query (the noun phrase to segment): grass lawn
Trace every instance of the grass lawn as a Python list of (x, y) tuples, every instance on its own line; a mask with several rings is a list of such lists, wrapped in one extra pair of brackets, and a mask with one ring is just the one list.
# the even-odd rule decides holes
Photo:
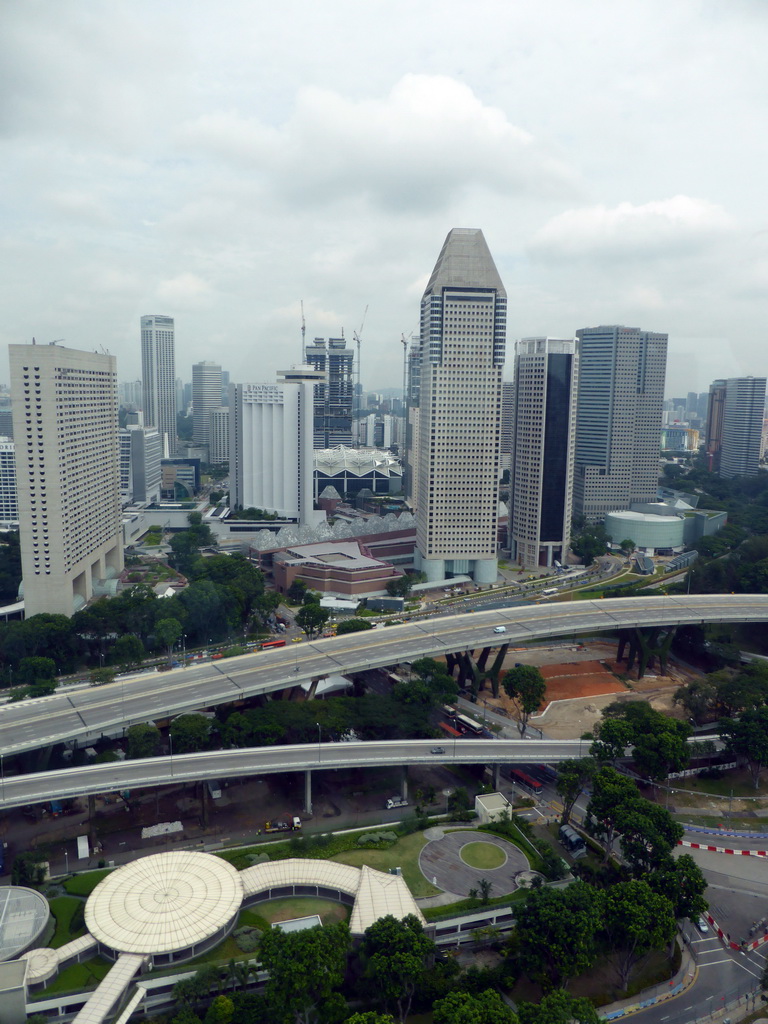
[(672, 785), (675, 787), (675, 796), (680, 803), (684, 802), (686, 791), (709, 796), (716, 796), (729, 799), (732, 792), (733, 798), (744, 797), (764, 797), (768, 802), (768, 789), (765, 775), (761, 776), (759, 789), (755, 789), (750, 773), (745, 770), (729, 770), (719, 779), (709, 779), (692, 777), (681, 780), (679, 790), (673, 781)]
[[(241, 919), (247, 914), (251, 913), (262, 918), (270, 924), (277, 922), (313, 915), (319, 915), (324, 925), (348, 920), (351, 913), (351, 908), (327, 899), (312, 897), (292, 897), (256, 904), (251, 909), (243, 912)], [(244, 925), (251, 922), (243, 921)]]
[(73, 933), (70, 928), (72, 918), (77, 909), (83, 906), (83, 901), (73, 896), (59, 896), (49, 900), (49, 905), (56, 922), (56, 928), (53, 936), (49, 944), (50, 948), (57, 948), (78, 937), (85, 933), (84, 925)]
[(69, 894), (75, 896), (81, 896), (85, 897), (90, 895), (101, 880), (111, 873), (112, 869), (102, 869), (73, 876), (64, 882), (64, 887)]
[(102, 957), (96, 957), (87, 961), (70, 965), (62, 970), (56, 978), (42, 991), (33, 995), (33, 999), (45, 999), (60, 993), (69, 992), (76, 992), (94, 988), (106, 975), (113, 965)]
[(460, 857), (467, 865), (480, 869), (492, 869), (501, 866), (506, 860), (506, 854), (500, 848), (489, 842), (471, 842), (462, 847), (460, 851)]
[(418, 865), (419, 854), (427, 841), (421, 833), (414, 833), (401, 839), (388, 849), (378, 850), (368, 848), (348, 851), (337, 855), (330, 859), (346, 864), (358, 867), (365, 865), (386, 873), (391, 867), (401, 866), (404, 879), (414, 897), (437, 895), (441, 890), (435, 887), (424, 877)]

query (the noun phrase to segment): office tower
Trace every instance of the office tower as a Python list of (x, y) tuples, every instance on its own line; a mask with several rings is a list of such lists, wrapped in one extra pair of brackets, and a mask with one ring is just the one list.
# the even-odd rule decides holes
[(221, 465), (229, 462), (229, 407), (223, 407), (210, 412), (209, 462), (214, 465)]
[(501, 376), (504, 359), (506, 320), (506, 294), (483, 235), (478, 229), (451, 229), (446, 239), (421, 302), (421, 352), (416, 565), (433, 582), (457, 574), (471, 574), (477, 583), (494, 583), (497, 575), (497, 515), (500, 445)]
[(146, 426), (154, 426), (159, 432), (166, 456), (172, 454), (176, 447), (176, 387), (174, 343), (174, 321), (172, 317), (157, 315), (141, 316), (141, 326), (144, 422)]
[(592, 521), (601, 520), (607, 512), (629, 508), (632, 503), (654, 502), (657, 497), (661, 424), (668, 335), (612, 325), (577, 330), (579, 362), (574, 490), (574, 513)]
[(229, 399), (230, 371), (222, 370), (221, 378), (222, 386), (220, 407), (227, 407)]
[(353, 424), (354, 386), (353, 378), (354, 354), (353, 349), (347, 349), (345, 338), (315, 338), (311, 344), (305, 346), (305, 362), (316, 370), (324, 373), (324, 379), (319, 379), (315, 386), (314, 447), (320, 449), (342, 445), (351, 446), (353, 439)]
[(500, 455), (500, 470), (502, 474), (511, 470), (512, 466), (513, 435), (514, 425), (514, 400), (515, 387), (514, 383), (503, 381), (502, 386), (501, 414)]
[(220, 365), (212, 362), (204, 361), (193, 365), (192, 372), (193, 441), (197, 445), (205, 445), (209, 444), (210, 428), (210, 412), (221, 407), (222, 374)]
[(130, 409), (141, 409), (142, 404), (144, 397), (143, 393), (144, 389), (140, 380), (129, 380), (123, 382), (120, 386), (120, 404), (126, 406)]
[(527, 338), (517, 343), (515, 355), (509, 526), (511, 558), (523, 567), (552, 566), (555, 561), (563, 562), (569, 550), (571, 528), (578, 364), (574, 341), (545, 338)]
[(313, 523), (313, 449), (314, 388), (318, 374), (310, 367), (297, 367), (280, 374), (278, 382), (230, 385), (229, 436), (231, 503), (234, 508), (255, 507), (309, 525)]
[(18, 526), (19, 520), (18, 496), (16, 479), (15, 456), (15, 442), (7, 436), (0, 436), (0, 528), (5, 529)]
[(726, 381), (721, 378), (712, 382), (709, 390), (706, 429), (706, 448), (707, 468), (710, 472), (719, 473), (720, 469), (720, 456), (722, 444)]
[(148, 428), (136, 423), (129, 423), (125, 428), (120, 430), (120, 484), (121, 498), (124, 503), (129, 502), (148, 503), (159, 502), (161, 495), (161, 462), (163, 455), (159, 432), (153, 427)]
[(119, 574), (123, 567), (118, 469), (118, 444), (116, 359), (112, 356), (49, 345), (9, 345), (12, 388), (14, 393), (14, 418), (24, 597), (27, 617), (44, 611), (70, 616), (91, 598), (96, 582)]
[(403, 490), (406, 499), (411, 505), (415, 505), (418, 488), (418, 451), (421, 362), (421, 347), (419, 342), (409, 343), (404, 336), (402, 342), (404, 349), (404, 418), (402, 434), (401, 455)]
[(724, 382), (724, 397), (722, 419), (719, 473), (721, 477), (727, 478), (757, 474), (761, 455), (763, 421), (766, 391), (766, 377), (727, 378)]
[(184, 397), (184, 386), (181, 378), (176, 378), (175, 383), (175, 398), (177, 417), (179, 413), (185, 412)]

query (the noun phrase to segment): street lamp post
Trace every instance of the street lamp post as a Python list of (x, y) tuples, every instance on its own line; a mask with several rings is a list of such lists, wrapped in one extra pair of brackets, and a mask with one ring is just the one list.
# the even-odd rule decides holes
[(186, 653), (186, 643), (185, 645), (186, 638), (186, 634), (182, 634), (182, 639), (183, 661), (183, 665), (186, 669), (187, 666)]
[(170, 768), (171, 776), (173, 776), (173, 754), (172, 735), (169, 727), (169, 734), (170, 756)]

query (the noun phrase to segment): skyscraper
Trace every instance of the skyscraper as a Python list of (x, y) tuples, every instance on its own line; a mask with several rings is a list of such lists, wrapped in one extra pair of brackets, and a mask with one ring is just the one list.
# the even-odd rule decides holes
[(513, 435), (514, 427), (515, 386), (513, 382), (502, 381), (501, 418), (500, 453), (500, 472), (510, 471), (512, 467)]
[[(229, 440), (231, 503), (236, 508), (255, 507), (309, 525), (313, 523), (313, 429), (315, 372), (309, 367), (300, 367), (284, 373), (276, 383), (230, 384), (229, 425)], [(306, 369), (306, 378), (299, 372)]]
[(501, 376), (504, 359), (506, 323), (506, 294), (483, 235), (478, 229), (451, 229), (446, 239), (421, 302), (421, 351), (416, 564), (432, 582), (452, 575), (469, 573), (480, 583), (493, 583), (497, 575), (497, 514), (500, 447)]
[(174, 321), (171, 317), (159, 315), (145, 315), (141, 319), (142, 370), (144, 425), (155, 427), (159, 432), (166, 457), (173, 456), (176, 446), (176, 387), (174, 342)]
[(119, 574), (123, 567), (120, 516), (116, 360), (112, 356), (49, 345), (9, 345), (12, 388), (14, 395), (14, 419), (24, 599), (27, 617), (45, 611), (69, 616), (92, 597), (95, 582)]
[(197, 445), (208, 445), (210, 437), (210, 415), (212, 411), (221, 407), (222, 381), (222, 370), (219, 364), (205, 361), (193, 364), (192, 371), (193, 442)]
[(515, 357), (509, 528), (511, 558), (524, 567), (551, 566), (555, 560), (563, 561), (569, 547), (571, 522), (578, 364), (574, 341), (543, 338), (528, 338), (517, 343)]
[(579, 361), (574, 489), (574, 512), (591, 521), (601, 520), (607, 512), (629, 508), (631, 504), (656, 501), (659, 470), (660, 437), (668, 335), (612, 325), (577, 330)]
[(721, 378), (712, 382), (709, 389), (706, 428), (706, 446), (707, 468), (710, 472), (719, 473), (720, 469), (720, 456), (722, 444), (726, 381)]
[(735, 476), (756, 475), (758, 471), (762, 447), (762, 431), (766, 392), (766, 377), (742, 377), (725, 380), (719, 474), (727, 479)]
[(351, 446), (353, 441), (354, 384), (353, 379), (354, 351), (346, 348), (346, 340), (342, 338), (315, 338), (312, 343), (305, 346), (305, 362), (325, 375), (315, 384), (314, 447), (320, 449), (342, 445)]

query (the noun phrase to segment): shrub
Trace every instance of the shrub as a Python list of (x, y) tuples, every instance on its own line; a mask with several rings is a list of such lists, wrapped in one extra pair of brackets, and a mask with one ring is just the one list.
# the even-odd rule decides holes
[(233, 934), (237, 945), (240, 950), (247, 953), (255, 951), (258, 946), (260, 935), (259, 930), (253, 927), (245, 926), (235, 930)]

